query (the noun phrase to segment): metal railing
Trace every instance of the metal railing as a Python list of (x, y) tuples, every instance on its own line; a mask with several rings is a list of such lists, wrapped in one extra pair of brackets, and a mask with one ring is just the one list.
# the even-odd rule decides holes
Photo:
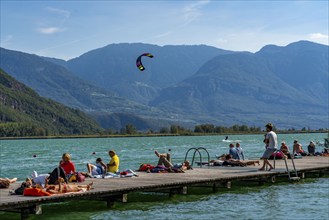
[(294, 155), (292, 155), (289, 151), (287, 156), (290, 156), (291, 161), (293, 166), (293, 170), (295, 174), (295, 177), (292, 177), (289, 169), (287, 159), (288, 159), (284, 153), (280, 150), (276, 150), (274, 153), (274, 169), (275, 169), (276, 153), (280, 152), (282, 154), (283, 158), (282, 158), (285, 162), (285, 164), (288, 175), (289, 180), (291, 181), (295, 180), (298, 181), (301, 179), (298, 176), (298, 174), (295, 166), (294, 159)]
[(204, 150), (207, 154), (208, 158), (207, 163), (208, 161), (208, 165), (209, 167), (210, 156), (208, 150), (203, 147), (199, 147), (197, 148), (193, 147), (189, 149), (186, 153), (184, 161), (188, 160), (187, 159), (187, 157), (190, 151), (193, 150), (194, 150), (193, 157), (192, 156), (191, 166), (193, 166), (194, 161), (196, 153), (198, 152), (200, 159), (200, 166), (201, 168), (203, 164), (202, 163), (202, 155), (200, 151), (200, 150)]

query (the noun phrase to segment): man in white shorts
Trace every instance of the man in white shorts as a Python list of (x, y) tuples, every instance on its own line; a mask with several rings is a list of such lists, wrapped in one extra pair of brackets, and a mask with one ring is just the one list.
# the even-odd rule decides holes
[(265, 137), (264, 142), (266, 145), (266, 149), (261, 159), (263, 159), (263, 166), (258, 170), (265, 170), (265, 165), (267, 165), (270, 167), (268, 171), (270, 171), (275, 168), (270, 164), (269, 160), (268, 162), (269, 157), (277, 150), (278, 141), (277, 143), (277, 136), (275, 132), (273, 130), (272, 132), (273, 126), (271, 123), (269, 123), (265, 126), (266, 128), (267, 133)]

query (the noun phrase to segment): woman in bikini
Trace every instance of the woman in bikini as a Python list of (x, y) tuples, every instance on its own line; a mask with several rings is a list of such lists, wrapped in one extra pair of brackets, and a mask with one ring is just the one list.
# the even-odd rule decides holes
[(59, 178), (58, 182), (60, 183), (57, 185), (50, 185), (46, 182), (44, 189), (45, 191), (50, 193), (53, 194), (59, 194), (71, 192), (83, 192), (88, 191), (90, 190), (92, 185), (93, 185), (93, 182), (87, 185), (68, 184), (64, 182), (65, 181), (61, 178)]
[(213, 163), (214, 166), (248, 166), (252, 165), (255, 166), (256, 164), (260, 165), (260, 164), (259, 160), (241, 160), (233, 159), (231, 154), (222, 154), (222, 155), (217, 157), (217, 160), (213, 160), (209, 161), (209, 163)]

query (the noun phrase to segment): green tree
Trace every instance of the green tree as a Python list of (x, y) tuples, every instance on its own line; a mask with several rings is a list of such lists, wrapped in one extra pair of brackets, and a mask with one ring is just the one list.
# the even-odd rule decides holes
[(129, 135), (133, 134), (136, 134), (137, 132), (137, 130), (135, 126), (131, 124), (128, 124), (125, 126), (126, 134), (131, 134)]
[(168, 134), (169, 133), (169, 129), (165, 127), (161, 127), (163, 128), (160, 128), (159, 133), (164, 134)]

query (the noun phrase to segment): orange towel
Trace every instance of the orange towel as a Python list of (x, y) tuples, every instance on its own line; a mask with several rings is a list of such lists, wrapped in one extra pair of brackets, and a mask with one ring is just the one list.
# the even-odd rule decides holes
[(24, 189), (23, 195), (26, 196), (51, 196), (51, 194), (41, 189), (37, 188), (28, 188)]

